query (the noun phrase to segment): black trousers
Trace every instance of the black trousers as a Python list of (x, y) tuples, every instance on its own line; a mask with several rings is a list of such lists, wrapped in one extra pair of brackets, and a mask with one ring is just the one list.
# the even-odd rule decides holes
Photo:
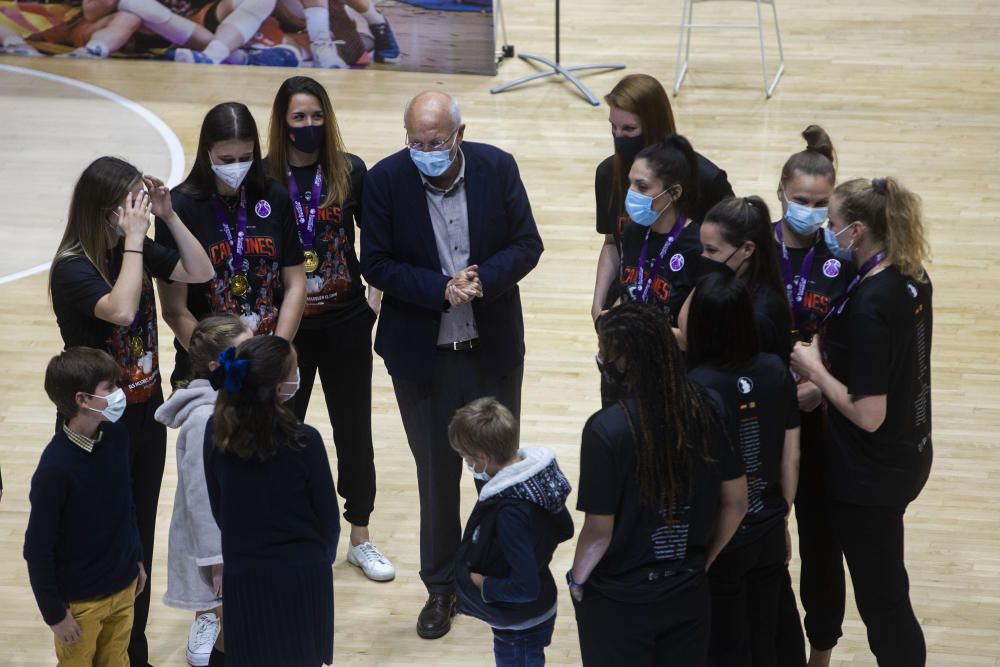
[(724, 667), (736, 667), (747, 665), (775, 667), (779, 664), (777, 645), (779, 611), (785, 582), (789, 580), (785, 563), (785, 542), (783, 522), (779, 521), (764, 535), (751, 543), (727, 546), (712, 565), (708, 577), (711, 591), (712, 615), (709, 664)]
[(585, 587), (584, 600), (574, 603), (581, 652), (582, 664), (587, 667), (654, 667), (703, 667), (706, 663), (711, 613), (708, 586), (702, 574), (697, 579), (665, 600), (652, 603), (630, 603), (613, 600)]
[(301, 384), (294, 401), (294, 409), (299, 419), (304, 421), (316, 376), (318, 372), (322, 386), (337, 455), (337, 491), (344, 500), (344, 519), (354, 526), (367, 526), (374, 507), (376, 484), (371, 416), (373, 359), (371, 345), (371, 330), (376, 318), (373, 311), (367, 307), (357, 315), (328, 328), (314, 330), (300, 329), (294, 341), (298, 356)]
[(132, 486), (139, 533), (144, 555), (144, 565), (149, 578), (143, 592), (135, 601), (134, 618), (128, 650), (131, 667), (146, 667), (148, 663), (148, 647), (145, 632), (148, 617), (153, 579), (153, 562), (154, 540), (157, 508), (166, 455), (166, 427), (154, 420), (154, 413), (163, 402), (162, 392), (158, 392), (148, 403), (128, 405), (122, 418), (129, 434)]
[(832, 649), (842, 635), (842, 623), (844, 619), (846, 594), (842, 552), (834, 534), (834, 530), (829, 513), (830, 508), (823, 470), (823, 413), (818, 409), (810, 413), (802, 413), (800, 475), (795, 504), (795, 511), (798, 530), (800, 565), (800, 595), (804, 613), (805, 632), (811, 646), (819, 650)]
[(460, 484), (463, 465), (461, 457), (450, 448), (446, 429), (457, 409), (478, 398), (492, 395), (510, 409), (517, 419), (520, 415), (521, 389), (524, 365), (515, 368), (502, 377), (495, 376), (483, 370), (480, 356), (489, 353), (477, 348), (465, 351), (435, 350), (433, 377), (427, 382), (414, 382), (393, 377), (393, 385), (407, 439), (416, 464), (420, 505), (420, 576), (430, 594), (451, 593), (454, 587), (454, 559), (461, 540)]
[(909, 595), (909, 583), (904, 561), (904, 532), (903, 519), (905, 508), (893, 508), (855, 505), (834, 501), (830, 509), (836, 538), (842, 549), (850, 572), (859, 613), (866, 626), (869, 645), (880, 666), (907, 667), (922, 667), (926, 661), (926, 646), (922, 631), (913, 611)]

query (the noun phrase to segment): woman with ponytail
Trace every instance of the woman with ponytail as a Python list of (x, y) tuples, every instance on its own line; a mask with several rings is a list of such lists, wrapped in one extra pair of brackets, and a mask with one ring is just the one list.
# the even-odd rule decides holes
[[(836, 156), (832, 142), (822, 127), (811, 125), (800, 135), (808, 142), (805, 149), (790, 156), (782, 169), (777, 192), (782, 208), (782, 218), (773, 225), (784, 285), (792, 314), (792, 340), (810, 341), (831, 307), (843, 293), (856, 271), (854, 263), (836, 258), (825, 242), (823, 226), (828, 217), (829, 202), (836, 184)], [(842, 556), (834, 540), (823, 493), (824, 481), (822, 459), (823, 433), (822, 394), (813, 382), (802, 379), (797, 386), (801, 417), (801, 450), (800, 481), (795, 503), (801, 563), (799, 588), (805, 613), (804, 623), (814, 661), (824, 662), (842, 633), (843, 586), (829, 583), (844, 580)], [(787, 626), (799, 625), (796, 617)]]
[[(624, 209), (626, 193), (629, 188), (629, 174), (636, 157), (641, 150), (677, 132), (668, 95), (658, 80), (646, 74), (631, 74), (622, 78), (605, 98), (609, 108), (609, 119), (615, 152), (599, 164), (595, 174), (596, 218), (597, 233), (604, 235), (598, 263), (592, 309), (592, 316), (595, 321), (618, 297), (616, 279), (621, 261), (621, 236), (629, 220)], [(689, 214), (695, 221), (702, 220), (705, 212), (721, 199), (734, 195), (726, 172), (699, 153), (695, 153), (697, 164), (695, 176), (699, 197)]]
[(684, 360), (671, 331), (671, 322), (660, 308), (645, 304), (626, 304), (613, 309), (598, 321), (598, 368), (622, 400), (590, 417), (582, 434), (578, 510), (586, 513), (568, 583), (574, 600), (583, 665), (704, 665), (708, 648), (710, 605), (705, 571), (729, 541), (747, 510), (747, 485), (740, 459), (725, 434), (716, 401), (687, 378)]
[(205, 473), (212, 513), (222, 532), (223, 582), (226, 610), (223, 619), (227, 661), (235, 665), (292, 665), (307, 667), (333, 663), (333, 594), (332, 567), (340, 531), (337, 500), (325, 446), (317, 430), (299, 422), (289, 405), (299, 386), (297, 358), (291, 343), (278, 336), (258, 336), (224, 351), (210, 381), (219, 392), (212, 419), (207, 423), (204, 443)]
[[(909, 598), (909, 583), (904, 561), (903, 515), (909, 503), (917, 497), (929, 475), (932, 458), (930, 364), (932, 329), (932, 286), (924, 268), (929, 255), (919, 198), (893, 178), (853, 179), (837, 187), (831, 199), (827, 239), (834, 253), (857, 266), (857, 275), (827, 314), (823, 333), (815, 335), (811, 343), (797, 343), (792, 358), (793, 369), (821, 389), (827, 408), (828, 424), (824, 462), (834, 537), (850, 568), (858, 609), (867, 629), (869, 645), (879, 664), (907, 667), (925, 664), (926, 645)], [(838, 614), (843, 615), (842, 595)]]
[(718, 272), (733, 274), (745, 283), (753, 298), (753, 313), (761, 350), (776, 354), (787, 363), (791, 349), (791, 316), (784, 286), (781, 276), (768, 207), (759, 196), (724, 199), (709, 211), (700, 229), (700, 239), (703, 251), (699, 273)]

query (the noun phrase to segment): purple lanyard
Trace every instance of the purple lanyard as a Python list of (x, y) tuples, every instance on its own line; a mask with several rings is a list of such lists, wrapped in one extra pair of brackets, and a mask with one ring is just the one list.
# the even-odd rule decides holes
[(222, 203), (218, 197), (213, 197), (212, 202), (216, 215), (219, 227), (225, 235), (230, 247), (233, 273), (246, 274), (243, 263), (247, 222), (246, 194), (244, 188), (240, 188), (240, 200), (237, 219), (237, 235), (234, 243), (232, 232), (229, 227), (228, 217)]
[[(116, 285), (124, 255), (123, 256), (116, 265), (109, 257), (108, 264), (109, 277), (110, 277), (112, 286)], [(130, 334), (134, 334), (140, 330), (139, 323), (140, 317), (142, 313), (141, 300), (141, 293), (140, 295), (140, 304), (137, 309), (136, 314), (131, 324), (128, 328)], [(142, 271), (146, 271), (144, 267)]]
[(649, 237), (653, 229), (648, 228), (644, 239), (638, 262), (636, 285), (641, 287), (639, 302), (646, 303), (651, 286), (663, 262), (671, 247), (685, 226), (686, 220), (685, 216), (679, 216), (678, 220), (670, 231), (666, 240), (651, 268), (649, 279), (645, 281), (645, 264), (647, 256)]
[(776, 225), (776, 235), (781, 244), (782, 258), (781, 262), (784, 281), (789, 302), (791, 307), (794, 326), (798, 326), (800, 314), (808, 281), (815, 255), (816, 249), (815, 242), (804, 258), (799, 272), (798, 281), (794, 277), (789, 253), (783, 238), (782, 224), (780, 220)]
[(297, 184), (290, 168), (286, 173), (289, 193), (293, 204), (297, 225), (304, 250), (313, 250), (313, 243), (316, 217), (319, 198), (321, 194), (323, 183), (323, 174), (322, 165), (317, 165), (310, 194), (308, 213), (308, 218), (303, 209)]
[(878, 264), (886, 258), (886, 251), (880, 251), (867, 260), (860, 269), (858, 273), (848, 286), (843, 295), (831, 307), (825, 316), (821, 324), (825, 324), (834, 314), (840, 315), (846, 306), (852, 292), (855, 288), (865, 276), (869, 272)]

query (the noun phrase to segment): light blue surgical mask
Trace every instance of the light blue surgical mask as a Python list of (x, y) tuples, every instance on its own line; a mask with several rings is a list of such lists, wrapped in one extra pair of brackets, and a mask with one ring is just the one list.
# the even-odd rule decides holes
[(828, 207), (819, 207), (813, 208), (793, 201), (789, 201), (786, 196), (787, 209), (785, 219), (792, 231), (801, 236), (811, 236), (821, 227), (828, 216)]
[(420, 172), (430, 178), (436, 177), (440, 176), (447, 171), (454, 161), (450, 150), (428, 151), (430, 152), (421, 151), (410, 148), (410, 157)]
[(852, 252), (853, 240), (847, 248), (840, 246), (838, 236), (851, 227), (851, 225), (847, 225), (840, 232), (834, 233), (828, 227), (824, 229), (824, 239), (827, 246), (831, 253), (836, 258), (844, 262), (849, 262), (853, 260)]
[(113, 392), (105, 396), (101, 396), (90, 394), (86, 394), (94, 398), (98, 398), (103, 399), (106, 403), (106, 407), (100, 410), (86, 406), (89, 410), (101, 413), (108, 421), (113, 423), (118, 421), (124, 413), (127, 403), (127, 399), (124, 390), (120, 388)]
[(478, 481), (486, 482), (492, 479), (492, 475), (486, 472), (485, 465), (483, 471), (477, 471), (474, 466), (467, 463), (466, 466), (467, 469), (474, 479)]
[(651, 208), (654, 200), (667, 193), (667, 189), (654, 197), (642, 194), (630, 189), (626, 194), (625, 203), (625, 209), (630, 219), (635, 223), (644, 227), (651, 227), (671, 205), (669, 203), (662, 211), (656, 211)]

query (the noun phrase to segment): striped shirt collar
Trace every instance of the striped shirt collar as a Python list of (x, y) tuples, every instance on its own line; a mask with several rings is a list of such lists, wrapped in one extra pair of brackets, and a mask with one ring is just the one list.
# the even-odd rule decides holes
[(85, 451), (91, 453), (98, 442), (100, 442), (103, 436), (103, 431), (99, 429), (97, 437), (93, 439), (87, 437), (79, 434), (73, 431), (69, 428), (67, 423), (63, 423), (63, 430), (68, 439), (73, 443)]

